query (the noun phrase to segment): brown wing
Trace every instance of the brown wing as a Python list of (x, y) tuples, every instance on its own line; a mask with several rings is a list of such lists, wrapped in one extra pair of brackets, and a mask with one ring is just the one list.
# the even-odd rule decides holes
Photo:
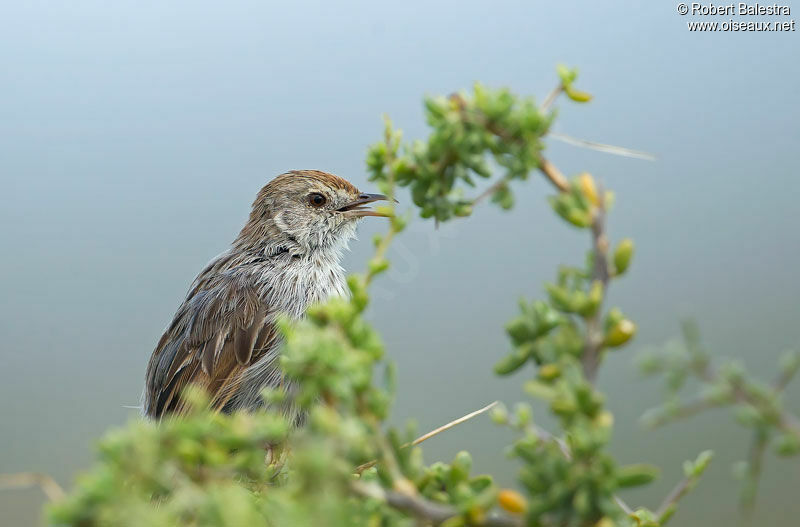
[(210, 394), (212, 407), (219, 409), (237, 392), (244, 368), (254, 363), (275, 344), (277, 333), (275, 327), (267, 318), (268, 308), (262, 304), (250, 274), (236, 269), (206, 277), (200, 277), (159, 342), (148, 364), (145, 401), (145, 413), (157, 419), (168, 413), (181, 413), (185, 410), (181, 398), (184, 389), (191, 383), (203, 388)]

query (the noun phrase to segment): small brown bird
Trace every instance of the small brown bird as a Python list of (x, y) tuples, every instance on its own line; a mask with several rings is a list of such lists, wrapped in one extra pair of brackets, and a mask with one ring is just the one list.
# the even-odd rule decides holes
[(347, 287), (340, 261), (343, 250), (355, 235), (357, 221), (366, 216), (385, 216), (366, 205), (387, 198), (383, 195), (362, 193), (348, 181), (328, 173), (312, 170), (283, 173), (263, 187), (255, 201), (248, 221), (228, 250), (212, 260), (193, 282), (185, 299), (155, 348), (147, 368), (142, 410), (148, 417), (157, 418), (184, 410), (181, 394), (187, 385), (195, 384), (209, 392), (213, 408), (225, 411), (254, 408), (262, 404), (260, 394), (264, 388), (277, 385), (291, 391), (291, 386), (285, 385), (278, 364), (280, 339), (273, 322), (281, 313), (296, 319), (302, 317), (309, 305), (336, 295), (347, 295)]

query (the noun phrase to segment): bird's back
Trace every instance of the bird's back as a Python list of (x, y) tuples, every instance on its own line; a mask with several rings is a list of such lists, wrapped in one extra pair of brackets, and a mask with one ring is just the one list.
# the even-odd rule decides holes
[(148, 364), (144, 397), (144, 413), (153, 418), (186, 411), (180, 396), (188, 385), (193, 384), (207, 390), (213, 408), (228, 411), (243, 408), (253, 408), (262, 404), (260, 395), (265, 387), (282, 385), (283, 381), (278, 364), (280, 339), (274, 322), (281, 313), (295, 319), (303, 316), (309, 304), (324, 300), (333, 295), (345, 295), (347, 289), (337, 255), (293, 255), (286, 251), (243, 253), (231, 250), (212, 260), (194, 281), (185, 299), (157, 345)]

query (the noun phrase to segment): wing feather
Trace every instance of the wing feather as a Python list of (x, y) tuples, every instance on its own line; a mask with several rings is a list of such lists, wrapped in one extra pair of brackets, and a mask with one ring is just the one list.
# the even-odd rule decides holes
[(264, 323), (265, 312), (262, 311), (257, 314), (252, 323), (247, 329), (237, 329), (234, 338), (234, 350), (237, 360), (240, 364), (245, 365), (249, 363), (259, 335)]
[[(152, 417), (159, 418), (168, 413), (181, 413), (185, 411), (180, 396), (190, 383), (208, 390), (214, 408), (222, 408), (242, 385), (241, 378), (246, 368), (257, 362), (266, 350), (276, 344), (277, 333), (273, 323), (268, 322), (268, 309), (261, 300), (252, 277), (237, 267), (207, 278), (198, 278), (188, 296), (177, 312), (172, 322), (158, 343), (148, 366), (145, 402), (145, 412)], [(204, 273), (214, 269), (210, 265)]]
[(201, 359), (201, 364), (203, 372), (208, 375), (212, 373), (215, 361), (222, 348), (225, 338), (223, 331), (217, 331), (211, 339), (204, 343)]

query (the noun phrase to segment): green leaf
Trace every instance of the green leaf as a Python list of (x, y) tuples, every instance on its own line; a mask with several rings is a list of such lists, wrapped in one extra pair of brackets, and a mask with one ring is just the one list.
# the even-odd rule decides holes
[(778, 439), (775, 446), (775, 450), (778, 455), (787, 457), (797, 455), (800, 451), (800, 438), (793, 434), (783, 434)]
[(572, 101), (576, 102), (583, 103), (591, 101), (593, 97), (590, 93), (583, 91), (575, 89), (572, 85), (566, 85), (564, 88), (564, 92)]
[(572, 69), (563, 64), (557, 64), (556, 70), (558, 75), (561, 80), (562, 84), (567, 85), (571, 84), (577, 77), (578, 72), (577, 69)]
[(615, 250), (613, 258), (615, 271), (617, 275), (623, 275), (629, 267), (634, 251), (634, 243), (629, 237), (621, 241)]
[(714, 454), (712, 450), (705, 450), (699, 454), (695, 461), (691, 474), (694, 477), (700, 477), (708, 467), (712, 459)]
[(557, 393), (553, 388), (546, 384), (535, 380), (529, 380), (524, 385), (524, 391), (534, 397), (540, 398), (548, 401), (554, 399)]
[(623, 488), (639, 486), (647, 484), (658, 478), (660, 471), (656, 466), (644, 464), (633, 464), (624, 466), (618, 468), (616, 475), (616, 482), (619, 487)]
[(507, 375), (513, 373), (523, 366), (530, 356), (531, 349), (531, 345), (524, 345), (519, 347), (514, 351), (496, 363), (494, 367), (495, 373), (499, 375)]

